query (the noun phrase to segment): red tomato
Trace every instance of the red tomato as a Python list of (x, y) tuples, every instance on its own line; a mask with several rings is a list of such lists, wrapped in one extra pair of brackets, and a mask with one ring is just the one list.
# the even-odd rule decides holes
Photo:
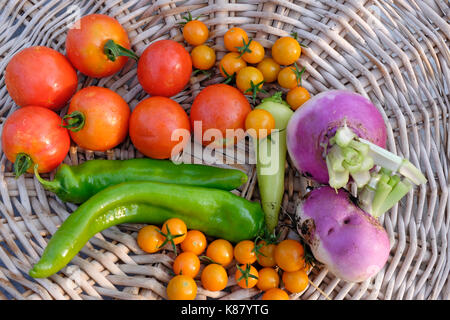
[[(79, 113), (79, 116), (69, 117), (69, 121), (75, 121), (74, 126), (69, 129), (70, 135), (77, 145), (87, 150), (100, 151), (105, 151), (114, 148), (124, 140), (128, 133), (128, 125), (130, 114), (130, 108), (124, 99), (117, 93), (107, 88), (91, 86), (78, 91), (71, 100), (67, 115), (71, 115), (75, 112)], [(82, 125), (77, 121), (84, 119)]]
[[(194, 130), (194, 137), (205, 146), (211, 144), (218, 146), (231, 145), (235, 143), (245, 135), (244, 129), (246, 116), (251, 112), (251, 107), (245, 96), (237, 88), (224, 84), (214, 84), (203, 89), (195, 98), (191, 108), (190, 115), (191, 125)], [(227, 128), (235, 137), (229, 135), (227, 140)], [(196, 131), (196, 127), (201, 124), (201, 130)], [(216, 129), (217, 133), (208, 129)], [(201, 121), (201, 123), (194, 124), (197, 121)], [(213, 135), (208, 137), (209, 133)]]
[(105, 44), (110, 40), (129, 51), (130, 43), (127, 33), (117, 20), (106, 15), (100, 14), (92, 14), (83, 17), (75, 23), (73, 27), (68, 31), (66, 39), (66, 50), (68, 58), (74, 66), (82, 73), (88, 76), (96, 78), (104, 77), (112, 75), (118, 72), (124, 66), (128, 59), (128, 56), (120, 56), (109, 58), (105, 51)]
[(38, 172), (49, 172), (55, 169), (64, 159), (69, 151), (70, 143), (70, 138), (67, 129), (60, 126), (62, 119), (54, 112), (47, 108), (36, 106), (28, 106), (17, 110), (7, 118), (3, 126), (2, 137), (2, 144), (4, 153), (9, 161), (15, 162), (18, 155), (22, 155), (29, 158), (29, 164), (20, 174), (26, 172), (33, 172), (34, 164), (38, 164)]
[(76, 72), (66, 57), (57, 51), (47, 47), (41, 46), (36, 46), (27, 48), (15, 54), (8, 64), (5, 71), (5, 83), (9, 94), (16, 104), (22, 107), (32, 105), (45, 107), (56, 111), (63, 107), (76, 91), (78, 82)]
[(144, 90), (152, 96), (159, 96), (170, 97), (182, 91), (184, 87), (188, 84), (192, 71), (192, 61), (189, 53), (182, 45), (173, 40), (161, 40), (151, 44), (150, 46), (146, 48), (139, 59), (137, 70), (138, 79)]
[(190, 131), (190, 126), (189, 119), (184, 109), (176, 102), (168, 98), (155, 96), (148, 98), (140, 102), (135, 108), (130, 116), (129, 133), (132, 142), (139, 151), (150, 158), (163, 159), (171, 158), (172, 152), (179, 153), (189, 140), (189, 136), (180, 137), (175, 135), (173, 139), (171, 134), (176, 134), (175, 130), (179, 129), (189, 135)]

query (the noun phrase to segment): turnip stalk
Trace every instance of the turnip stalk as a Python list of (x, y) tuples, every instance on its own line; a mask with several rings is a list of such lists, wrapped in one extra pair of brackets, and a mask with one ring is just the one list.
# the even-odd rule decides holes
[(255, 146), (256, 156), (256, 164), (258, 183), (262, 206), (265, 216), (267, 228), (269, 232), (273, 232), (278, 223), (278, 218), (282, 199), (284, 192), (284, 184), (285, 164), (287, 151), (286, 140), (286, 127), (293, 113), (290, 107), (281, 99), (281, 91), (266, 99), (254, 109), (263, 109), (271, 113), (275, 121), (275, 128), (267, 139), (253, 140)]
[[(287, 140), (288, 150), (295, 166), (302, 174), (321, 183), (327, 183), (336, 190), (347, 186), (348, 182), (352, 179), (358, 187), (366, 211), (375, 216), (381, 215), (402, 198), (415, 185), (426, 183), (427, 179), (411, 162), (388, 151), (385, 147), (387, 134), (383, 118), (374, 105), (365, 97), (348, 91), (334, 90), (319, 94), (310, 99), (295, 112), (291, 119), (287, 129)], [(373, 180), (377, 174), (381, 176)]]
[[(341, 171), (341, 167), (346, 168), (349, 172), (354, 181), (360, 189), (364, 188), (369, 182), (371, 177), (370, 170), (376, 165), (381, 168), (380, 173), (380, 178), (376, 184), (370, 187), (375, 191), (370, 197), (366, 195), (361, 206), (369, 213), (377, 218), (391, 208), (412, 189), (413, 184), (421, 184), (427, 181), (421, 172), (407, 160), (400, 157), (364, 139), (361, 139), (355, 134), (345, 125), (336, 131), (335, 139), (331, 139), (332, 146), (326, 158), (330, 186), (336, 189), (343, 187), (348, 183), (348, 176), (344, 177)], [(342, 157), (336, 157), (336, 154), (342, 154)], [(405, 177), (402, 181), (400, 176)], [(340, 177), (339, 181), (335, 177)]]

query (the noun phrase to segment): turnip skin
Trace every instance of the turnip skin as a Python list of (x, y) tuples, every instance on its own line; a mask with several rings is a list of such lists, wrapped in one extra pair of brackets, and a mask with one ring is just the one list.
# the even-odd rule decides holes
[(385, 265), (389, 256), (390, 248), (389, 238), (386, 231), (376, 219), (355, 205), (355, 199), (344, 189), (340, 189), (336, 192), (332, 187), (324, 186), (310, 192), (302, 202), (298, 205), (296, 214), (297, 226), (298, 231), (309, 245), (314, 256), (318, 261), (326, 265), (330, 271), (340, 278), (350, 282), (361, 282), (377, 274)]
[(358, 136), (385, 149), (387, 136), (386, 127), (381, 114), (370, 100), (358, 94), (344, 90), (332, 90), (318, 94), (303, 104), (301, 108), (297, 109), (291, 118), (287, 127), (287, 142), (288, 152), (293, 163), (300, 173), (319, 182), (324, 184), (328, 183), (329, 177), (325, 159), (326, 154), (324, 147), (329, 139), (333, 137), (337, 129), (346, 125)]

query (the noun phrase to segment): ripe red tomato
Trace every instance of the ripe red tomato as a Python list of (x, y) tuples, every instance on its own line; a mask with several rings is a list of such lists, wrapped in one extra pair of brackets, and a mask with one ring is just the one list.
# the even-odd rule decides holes
[(151, 44), (150, 46), (146, 48), (139, 59), (137, 70), (138, 79), (144, 90), (152, 96), (159, 96), (170, 97), (180, 92), (189, 82), (192, 71), (192, 61), (189, 53), (182, 45), (173, 40), (161, 40)]
[[(172, 152), (179, 153), (189, 140), (190, 135), (190, 125), (188, 116), (183, 108), (176, 102), (168, 98), (155, 96), (148, 98), (140, 102), (135, 108), (130, 116), (129, 129), (129, 134), (132, 142), (139, 151), (150, 158), (163, 159), (171, 158)], [(172, 137), (172, 134), (176, 134), (177, 129), (185, 132), (188, 136), (181, 137), (177, 136)]]
[(75, 70), (65, 56), (53, 49), (42, 46), (36, 46), (24, 49), (14, 55), (8, 64), (5, 71), (5, 83), (9, 94), (16, 104), (22, 107), (32, 105), (45, 107), (56, 111), (63, 107), (76, 91), (78, 82), (77, 75)]
[[(247, 116), (251, 111), (251, 107), (245, 96), (237, 88), (224, 84), (215, 84), (206, 87), (195, 98), (191, 108), (190, 115), (191, 125), (194, 130), (194, 137), (205, 146), (211, 144), (217, 146), (232, 145), (245, 136), (245, 120)], [(196, 132), (196, 121), (201, 121), (197, 125), (201, 124), (201, 132)], [(229, 134), (227, 139), (227, 129), (232, 130)], [(208, 129), (216, 129), (214, 131)], [(212, 136), (208, 136), (211, 132)]]
[[(128, 60), (128, 56), (133, 56), (133, 53), (128, 52), (130, 49), (130, 43), (127, 33), (117, 20), (106, 15), (100, 14), (91, 14), (83, 17), (68, 31), (65, 44), (67, 56), (76, 69), (88, 76), (98, 78), (110, 76), (118, 72), (125, 64)], [(111, 45), (117, 48), (119, 56), (111, 53), (108, 49)], [(123, 57), (122, 53), (128, 55)], [(111, 39), (116, 45), (112, 44)], [(107, 53), (104, 52), (106, 47)]]
[(8, 117), (3, 125), (2, 138), (2, 142), (3, 150), (8, 160), (14, 163), (15, 167), (20, 167), (20, 170), (16, 171), (17, 175), (27, 172), (33, 172), (34, 165), (38, 164), (38, 171), (42, 173), (54, 170), (64, 159), (69, 151), (70, 143), (70, 138), (67, 129), (60, 126), (62, 119), (54, 112), (47, 108), (36, 106), (28, 106), (17, 110)]
[(77, 145), (87, 150), (100, 151), (105, 151), (114, 148), (124, 140), (128, 133), (128, 125), (130, 114), (130, 108), (124, 99), (117, 93), (107, 88), (91, 86), (78, 91), (71, 100), (67, 115), (64, 117), (66, 121), (72, 123), (66, 126), (69, 130), (70, 135)]

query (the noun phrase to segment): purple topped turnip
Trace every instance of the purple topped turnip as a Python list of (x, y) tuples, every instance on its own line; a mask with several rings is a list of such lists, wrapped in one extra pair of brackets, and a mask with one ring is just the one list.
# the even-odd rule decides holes
[(325, 158), (329, 150), (330, 141), (335, 135), (338, 129), (346, 126), (360, 137), (372, 142), (381, 147), (385, 148), (387, 135), (385, 125), (381, 114), (371, 102), (365, 98), (350, 91), (333, 90), (318, 94), (307, 101), (293, 114), (287, 129), (287, 141), (289, 152), (294, 164), (301, 173), (321, 183), (328, 183), (329, 177)]
[[(375, 106), (366, 98), (353, 92), (342, 90), (334, 90), (317, 94), (296, 110), (287, 127), (287, 148), (293, 163), (300, 173), (323, 184), (327, 183), (336, 190), (346, 186), (350, 179), (354, 181), (361, 192), (360, 203), (366, 211), (376, 217), (380, 216), (394, 205), (411, 189), (413, 184), (425, 183), (426, 179), (420, 171), (407, 160), (393, 154), (385, 149), (386, 139), (386, 128), (382, 116)], [(402, 181), (399, 175), (404, 176)]]
[(360, 209), (355, 203), (355, 199), (345, 190), (341, 189), (336, 192), (332, 187), (324, 186), (310, 192), (302, 202), (298, 205), (296, 213), (297, 228), (299, 233), (308, 244), (316, 260), (326, 265), (330, 271), (343, 280), (354, 282), (361, 282), (371, 277), (380, 271), (387, 261), (390, 249), (389, 239), (385, 230), (374, 217)]

